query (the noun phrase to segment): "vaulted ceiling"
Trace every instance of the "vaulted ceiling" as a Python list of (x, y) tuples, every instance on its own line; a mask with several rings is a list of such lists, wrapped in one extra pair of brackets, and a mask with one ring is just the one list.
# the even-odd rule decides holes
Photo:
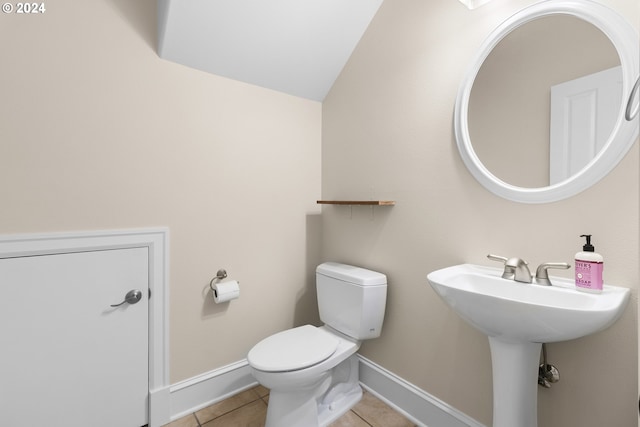
[(158, 0), (159, 38), (158, 52), (162, 58), (214, 74), (321, 102), (332, 86), (381, 4), (383, 0)]

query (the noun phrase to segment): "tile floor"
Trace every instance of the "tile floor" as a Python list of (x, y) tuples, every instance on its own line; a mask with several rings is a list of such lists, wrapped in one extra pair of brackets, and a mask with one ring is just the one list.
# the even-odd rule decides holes
[[(265, 422), (269, 390), (261, 386), (257, 386), (238, 394), (218, 403), (200, 410), (194, 413), (174, 421), (163, 427), (263, 427)], [(415, 425), (373, 395), (365, 391), (362, 400), (343, 416), (329, 426), (331, 427), (415, 427)]]

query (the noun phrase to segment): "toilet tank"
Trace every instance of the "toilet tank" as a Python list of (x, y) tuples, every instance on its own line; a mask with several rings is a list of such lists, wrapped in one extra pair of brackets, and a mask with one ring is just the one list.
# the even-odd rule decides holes
[(316, 270), (316, 279), (318, 306), (321, 322), (353, 338), (360, 340), (375, 338), (380, 335), (385, 311), (386, 303), (387, 280), (384, 274), (358, 267), (332, 262), (327, 262), (318, 266)]

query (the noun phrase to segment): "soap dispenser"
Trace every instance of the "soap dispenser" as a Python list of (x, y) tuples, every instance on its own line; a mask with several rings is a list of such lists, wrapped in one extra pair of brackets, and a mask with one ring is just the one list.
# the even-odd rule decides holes
[(583, 247), (583, 252), (578, 252), (575, 256), (575, 284), (577, 289), (582, 291), (596, 293), (602, 292), (603, 286), (603, 257), (599, 254), (595, 252), (595, 248), (591, 243), (591, 235), (580, 235), (586, 238), (586, 243)]

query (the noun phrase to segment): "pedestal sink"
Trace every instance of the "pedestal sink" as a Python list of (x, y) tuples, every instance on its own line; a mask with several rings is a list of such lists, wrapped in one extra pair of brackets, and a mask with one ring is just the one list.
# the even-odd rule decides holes
[(428, 274), (427, 278), (432, 287), (453, 310), (465, 320), (488, 336), (491, 350), (493, 374), (493, 427), (537, 427), (537, 381), (540, 352), (542, 343), (554, 342), (575, 339), (603, 330), (615, 323), (622, 313), (630, 296), (630, 289), (605, 285), (602, 294), (591, 294), (575, 290), (572, 279), (552, 278), (553, 287), (522, 283), (501, 278), (502, 269), (463, 264), (438, 270)]

